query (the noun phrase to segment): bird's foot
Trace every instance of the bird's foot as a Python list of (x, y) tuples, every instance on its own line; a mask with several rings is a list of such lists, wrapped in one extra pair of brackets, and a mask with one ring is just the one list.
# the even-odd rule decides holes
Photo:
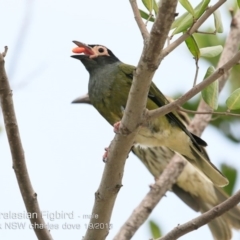
[(119, 131), (121, 122), (120, 120), (119, 122), (117, 122), (113, 125), (114, 129), (114, 131), (116, 134), (120, 132)]
[(105, 147), (107, 148), (104, 148), (105, 152), (103, 155), (103, 162), (105, 162), (106, 164), (108, 155), (109, 147)]
[[(109, 147), (105, 147), (107, 148), (104, 148), (105, 152), (103, 155), (103, 162), (105, 163), (109, 160), (107, 159), (108, 157)], [(128, 159), (129, 155), (128, 153), (127, 157)]]

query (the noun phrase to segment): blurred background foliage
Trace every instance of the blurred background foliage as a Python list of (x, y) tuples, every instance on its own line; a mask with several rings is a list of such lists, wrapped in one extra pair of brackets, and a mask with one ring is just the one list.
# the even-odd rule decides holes
[[(234, 142), (239, 143), (240, 141), (240, 135), (236, 133), (236, 129), (240, 127), (239, 117), (229, 116), (213, 116), (212, 120), (209, 124), (215, 127), (223, 133), (225, 137)], [(220, 45), (224, 46), (226, 38), (226, 34), (216, 34), (218, 35), (210, 34), (194, 34), (194, 38), (195, 38), (200, 48), (205, 47)], [(236, 89), (240, 87), (240, 65), (236, 65), (232, 68), (229, 79), (226, 85), (223, 90), (226, 94), (228, 96)], [(192, 110), (197, 110), (198, 105), (200, 99), (196, 99), (185, 103), (183, 107)], [(220, 55), (213, 58), (204, 58), (208, 65), (216, 68), (220, 57)], [(227, 111), (227, 107), (226, 107), (225, 103), (220, 103), (217, 111), (223, 112)], [(227, 15), (228, 19), (228, 22), (231, 22), (232, 15), (229, 9), (225, 9), (229, 14)], [(214, 31), (212, 28), (208, 27), (203, 31), (210, 33)], [(240, 115), (240, 110), (233, 110), (232, 113), (239, 113)], [(236, 11), (237, 5), (236, 6), (233, 11), (234, 12)], [(182, 95), (182, 93), (175, 96)], [(221, 100), (221, 94), (220, 97)]]

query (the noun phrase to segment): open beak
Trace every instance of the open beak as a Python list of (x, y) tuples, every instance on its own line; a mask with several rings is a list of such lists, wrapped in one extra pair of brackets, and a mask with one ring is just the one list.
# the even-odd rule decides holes
[(89, 56), (95, 55), (95, 53), (91, 47), (81, 42), (77, 41), (73, 41), (73, 43), (74, 43), (79, 47), (75, 47), (72, 51), (74, 53), (80, 54), (82, 53)]

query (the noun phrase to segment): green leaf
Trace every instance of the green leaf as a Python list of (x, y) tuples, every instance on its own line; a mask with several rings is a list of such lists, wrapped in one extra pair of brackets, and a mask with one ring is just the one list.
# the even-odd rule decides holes
[(158, 12), (158, 6), (156, 2), (156, 0), (153, 0), (153, 7), (155, 14), (156, 16)]
[(142, 1), (144, 5), (148, 10), (151, 14), (152, 13), (153, 7), (153, 0), (142, 0)]
[(172, 34), (173, 35), (186, 31), (191, 25), (192, 27), (193, 21), (193, 16), (191, 14), (187, 14), (185, 18), (184, 18), (179, 22), (177, 27), (175, 29)]
[(224, 191), (230, 196), (233, 194), (233, 190), (236, 182), (237, 176), (237, 170), (234, 168), (225, 164), (221, 164), (221, 171), (223, 174), (223, 175), (227, 177), (229, 181), (229, 184), (228, 185), (224, 187)]
[(149, 223), (150, 230), (152, 235), (154, 239), (161, 237), (162, 235), (160, 227), (153, 221), (150, 220)]
[(217, 33), (223, 33), (223, 27), (221, 18), (220, 11), (218, 9), (213, 13), (214, 17), (214, 21), (215, 27)]
[[(214, 81), (213, 83), (209, 85), (205, 88), (203, 89), (201, 93), (204, 100), (211, 108), (215, 110), (216, 109), (218, 108), (218, 91), (219, 93), (218, 86), (218, 81)], [(215, 70), (214, 67), (210, 66), (207, 70), (207, 71), (204, 77), (204, 80), (208, 77), (213, 74)]]
[(201, 57), (212, 58), (217, 56), (222, 52), (223, 48), (221, 45), (217, 45), (217, 46), (208, 47), (202, 48), (200, 48), (200, 55)]
[(205, 11), (207, 8), (210, 1), (211, 0), (204, 0), (194, 8), (194, 16), (188, 13), (185, 17), (181, 19), (182, 20), (178, 22), (178, 25), (173, 32), (172, 35), (174, 35), (181, 32), (185, 31), (190, 27), (192, 26), (194, 18), (196, 20), (201, 17), (201, 16)]
[(186, 44), (190, 52), (191, 52), (195, 59), (199, 59), (200, 55), (200, 51), (196, 41), (194, 37), (192, 35), (188, 37), (185, 41)]
[(185, 13), (176, 19), (175, 20), (172, 24), (171, 27), (171, 29), (173, 29), (177, 27), (178, 27), (178, 26), (183, 20), (187, 15), (191, 15), (187, 12), (185, 12)]
[(155, 21), (155, 18), (151, 17), (149, 19), (149, 14), (148, 14), (142, 10), (140, 8), (139, 11), (142, 18), (150, 21), (153, 22)]
[(188, 0), (179, 0), (180, 4), (193, 16), (194, 16), (194, 10), (192, 6)]
[(232, 93), (228, 98), (226, 101), (226, 104), (229, 110), (235, 110), (240, 109), (240, 88), (237, 89), (233, 92)]
[(237, 0), (238, 7), (240, 8), (240, 0)]
[(156, 16), (158, 12), (158, 6), (156, 2), (156, 0), (142, 0), (143, 3), (146, 8), (148, 9), (149, 13), (152, 13), (153, 9)]
[(204, 0), (199, 4), (202, 4), (198, 7), (200, 8), (196, 7), (195, 12), (196, 19), (200, 18), (207, 8), (209, 4), (210, 0)]

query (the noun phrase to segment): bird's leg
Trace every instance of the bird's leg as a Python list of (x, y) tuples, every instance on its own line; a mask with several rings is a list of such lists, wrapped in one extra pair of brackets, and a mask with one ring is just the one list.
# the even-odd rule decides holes
[(117, 122), (113, 125), (114, 129), (114, 131), (116, 134), (120, 132), (119, 131), (121, 122), (120, 120), (119, 122)]
[[(104, 148), (105, 152), (103, 155), (103, 162), (106, 163), (108, 159), (107, 160), (108, 157), (109, 147), (105, 147), (107, 148)], [(127, 159), (129, 156), (130, 155), (127, 155)]]

